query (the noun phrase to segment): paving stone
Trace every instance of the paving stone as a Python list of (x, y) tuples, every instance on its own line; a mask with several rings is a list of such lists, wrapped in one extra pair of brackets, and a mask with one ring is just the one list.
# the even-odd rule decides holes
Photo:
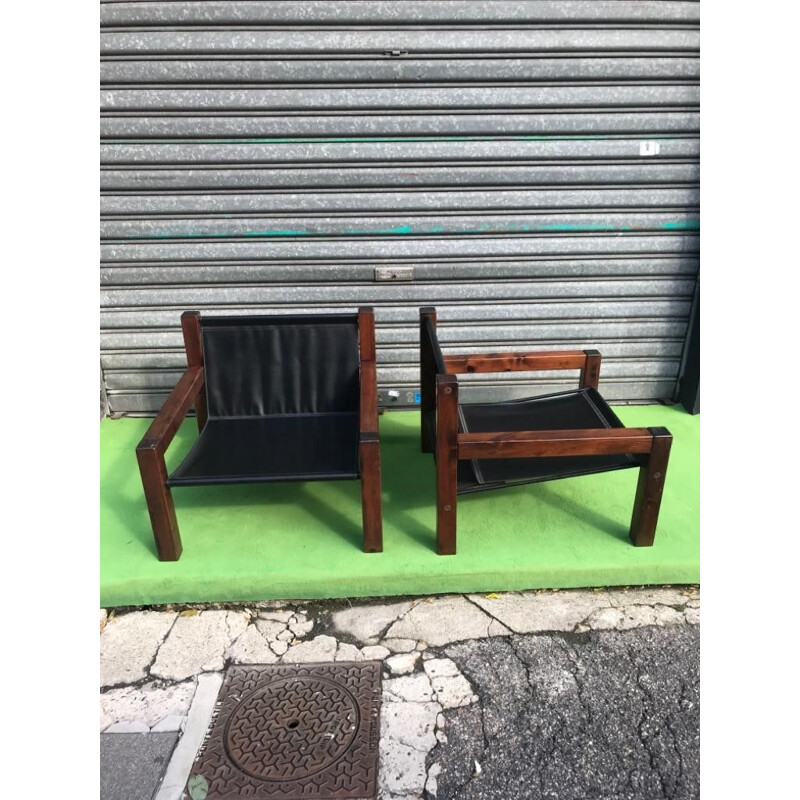
[(471, 704), (478, 699), (474, 694), (471, 686), (461, 673), (456, 664), (451, 659), (443, 658), (426, 661), (423, 666), (425, 671), (429, 678), (437, 700), (445, 708), (455, 708)]
[(346, 643), (339, 643), (335, 658), (336, 661), (364, 661), (364, 656), (357, 646)]
[(114, 617), (107, 622), (100, 636), (100, 681), (101, 687), (137, 682), (147, 677), (147, 671), (164, 639), (175, 621), (177, 613), (169, 612), (141, 611)]
[(150, 674), (170, 680), (178, 680), (207, 671), (217, 671), (224, 668), (224, 655), (231, 643), (243, 633), (248, 625), (249, 617), (245, 612), (216, 610), (202, 612), (195, 616), (179, 617), (159, 651)]
[(630, 630), (635, 628), (654, 625), (663, 626), (667, 624), (684, 623), (684, 615), (668, 607), (635, 606), (621, 607), (621, 618), (617, 626), (617, 630)]
[(427, 753), (408, 746), (388, 737), (382, 737), (380, 744), (380, 782), (381, 790), (378, 797), (385, 797), (387, 792), (393, 795), (410, 793), (420, 798), (423, 791), (426, 778), (426, 772), (425, 765)]
[(431, 679), (431, 684), (436, 696), (436, 700), (446, 709), (466, 706), (477, 701), (478, 697), (474, 694), (471, 686), (463, 675), (448, 677), (440, 677)]
[(435, 762), (428, 770), (425, 786), (425, 791), (435, 798), (437, 794), (437, 778), (441, 771), (441, 765)]
[(149, 733), (150, 729), (146, 724), (136, 721), (122, 721), (113, 724), (106, 729), (104, 733), (118, 733), (122, 734), (139, 733)]
[[(270, 642), (278, 640), (279, 635), (287, 631), (286, 623), (278, 621), (259, 618), (254, 624), (260, 634), (266, 638)], [(293, 638), (290, 633), (289, 638)]]
[(289, 648), (289, 643), (282, 641), (275, 641), (269, 643), (272, 650), (276, 655), (280, 656), (287, 652)]
[(668, 606), (647, 606), (632, 605), (625, 607), (614, 607), (601, 609), (593, 613), (580, 625), (575, 628), (576, 632), (583, 632), (589, 630), (628, 630), (651, 625), (662, 626), (681, 624), (686, 623), (685, 612), (680, 612)]
[(553, 631), (571, 631), (594, 612), (610, 606), (609, 594), (592, 592), (587, 590), (576, 591), (533, 593), (504, 593), (493, 599), (488, 599), (481, 595), (470, 595), (470, 599), (517, 633), (527, 633)]
[(385, 647), (378, 645), (372, 645), (361, 648), (361, 652), (364, 660), (381, 660), (381, 661), (390, 655), (390, 651)]
[(181, 715), (169, 715), (156, 723), (151, 729), (153, 733), (180, 731), (185, 722), (186, 717)]
[(389, 604), (365, 606), (358, 606), (338, 611), (332, 615), (332, 622), (337, 630), (347, 633), (361, 641), (367, 644), (377, 644), (377, 641), (367, 641), (380, 636), (385, 631), (387, 627), (411, 609), (412, 605), (410, 601)]
[(436, 658), (425, 661), (423, 665), (425, 671), (429, 678), (449, 677), (456, 676), (461, 674), (459, 669), (455, 662), (448, 658)]
[(160, 720), (170, 715), (186, 716), (196, 689), (195, 681), (188, 681), (163, 688), (150, 683), (137, 687), (127, 687), (109, 690), (100, 695), (100, 731), (104, 730), (114, 723), (124, 720), (142, 722), (149, 728)]
[(427, 752), (437, 744), (434, 732), (437, 716), (443, 708), (436, 702), (413, 703), (391, 702), (382, 706), (381, 713), (381, 735), (418, 750)]
[(396, 654), (386, 659), (386, 665), (392, 674), (399, 675), (407, 674), (413, 672), (417, 661), (421, 655), (415, 651), (413, 652)]
[(679, 611), (669, 606), (656, 606), (654, 610), (656, 619), (656, 624), (662, 626), (666, 625), (683, 624), (685, 620), (683, 611)]
[(248, 625), (245, 631), (231, 646), (225, 654), (236, 664), (268, 664), (275, 663), (278, 657), (270, 647), (269, 642), (259, 631), (256, 625)]
[(632, 588), (625, 591), (612, 590), (605, 595), (612, 605), (623, 607), (631, 605), (665, 605), (672, 606), (685, 604), (692, 593), (681, 587), (643, 587), (639, 588)]
[(314, 622), (313, 620), (289, 622), (289, 628), (296, 637), (301, 638), (310, 633), (314, 626)]
[(687, 608), (684, 613), (685, 622), (692, 625), (700, 625), (700, 613), (699, 609), (693, 608)]
[(305, 663), (334, 661), (338, 643), (333, 637), (325, 635), (319, 635), (312, 640), (304, 642), (290, 648), (281, 658), (281, 663)]
[(596, 610), (592, 613), (581, 623), (575, 629), (576, 632), (584, 632), (590, 630), (611, 630), (616, 629), (622, 618), (623, 613), (621, 609), (614, 607), (608, 607)]
[(386, 639), (381, 643), (392, 652), (395, 653), (408, 653), (415, 650), (417, 645), (416, 641), (412, 639)]
[(383, 686), (383, 696), (386, 701), (429, 702), (434, 700), (433, 690), (429, 679), (423, 672), (384, 681)]
[(279, 641), (290, 642), (294, 640), (294, 634), (289, 629), (285, 629), (276, 635), (276, 639)]
[(461, 596), (436, 597), (430, 601), (421, 602), (416, 605), (400, 620), (392, 625), (386, 634), (386, 638), (406, 638), (425, 641), (432, 646), (439, 646), (466, 639), (482, 638), (488, 636), (509, 635), (510, 631), (503, 625), (492, 619), (465, 598)]
[(426, 650), (428, 646), (426, 642), (422, 641), (418, 641), (416, 645), (415, 649), (421, 652)]

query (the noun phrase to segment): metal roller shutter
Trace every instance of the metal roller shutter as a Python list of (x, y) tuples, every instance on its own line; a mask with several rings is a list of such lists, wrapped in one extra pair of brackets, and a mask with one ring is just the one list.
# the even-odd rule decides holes
[[(413, 402), (418, 380), (417, 307), (434, 304), (440, 311), (441, 339), (452, 353), (475, 349), (595, 348), (603, 352), (602, 391), (616, 401), (653, 401), (673, 396), (699, 267), (699, 3), (664, 0), (572, 0), (353, 2), (109, 2), (101, 3), (101, 366), (111, 412), (143, 413), (158, 409), (185, 366), (178, 316), (187, 307), (210, 313), (352, 309), (365, 303), (376, 306), (381, 400), (391, 406), (388, 390), (399, 390), (398, 406)], [(563, 373), (470, 376), (467, 399), (500, 399), (570, 387), (575, 378)]]

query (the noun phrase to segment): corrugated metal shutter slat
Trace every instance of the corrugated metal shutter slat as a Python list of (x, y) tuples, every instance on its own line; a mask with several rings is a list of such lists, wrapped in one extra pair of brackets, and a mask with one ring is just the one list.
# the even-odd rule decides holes
[[(417, 305), (438, 306), (442, 341), (454, 350), (595, 347), (605, 354), (602, 390), (612, 400), (650, 401), (672, 397), (699, 263), (699, 3), (668, 0), (523, 0), (477, 3), (464, 0), (240, 2), (101, 1), (101, 361), (111, 412), (153, 413), (183, 368), (179, 313), (192, 306), (209, 313), (352, 309), (361, 304), (375, 304), (378, 322), (380, 392), (398, 389), (401, 404), (413, 402), (416, 387)], [(466, 398), (492, 400), (566, 388), (575, 376), (518, 374), (473, 377), (465, 388)], [(379, 266), (412, 267), (413, 281), (375, 282)]]

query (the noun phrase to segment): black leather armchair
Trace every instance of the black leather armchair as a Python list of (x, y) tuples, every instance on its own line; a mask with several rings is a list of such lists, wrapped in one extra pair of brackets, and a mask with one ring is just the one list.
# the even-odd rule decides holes
[[(672, 438), (667, 428), (625, 428), (598, 391), (601, 355), (595, 350), (556, 351), (524, 353), (487, 353), (452, 356), (443, 356), (438, 339), (436, 308), (420, 308), (421, 449), (435, 454), (437, 495), (437, 550), (440, 555), (456, 553), (457, 495), (555, 479), (627, 468), (640, 469), (630, 528), (631, 541), (637, 546), (653, 545)], [(506, 402), (468, 404), (459, 402), (457, 374), (464, 373), (580, 369), (579, 386), (576, 390)]]
[[(178, 560), (182, 547), (171, 491), (174, 486), (266, 482), (361, 479), (365, 553), (382, 551), (381, 490), (374, 321), (372, 308), (363, 308), (356, 314), (202, 317), (199, 312), (185, 312), (181, 317), (188, 367), (136, 450), (159, 560)], [(199, 436), (184, 461), (168, 476), (163, 455), (191, 405), (196, 408)]]

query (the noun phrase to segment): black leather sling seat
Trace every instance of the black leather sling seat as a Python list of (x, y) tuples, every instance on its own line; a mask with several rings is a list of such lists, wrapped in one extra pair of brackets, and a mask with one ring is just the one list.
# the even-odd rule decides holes
[(167, 481), (170, 486), (283, 481), (357, 479), (360, 475), (358, 456), (359, 418), (358, 315), (335, 315), (297, 315), (282, 317), (201, 317), (208, 420), (188, 455)]
[(169, 486), (233, 483), (312, 480), (358, 479), (358, 414), (329, 414), (325, 415), (298, 415), (289, 417), (226, 419), (209, 420), (188, 456), (168, 479)]
[[(504, 431), (588, 429), (595, 428), (620, 428), (624, 426), (599, 393), (593, 387), (512, 401), (459, 405), (459, 427), (462, 432), (477, 433)], [(480, 459), (458, 462), (458, 493), (463, 494), (502, 487), (640, 466), (640, 459), (632, 455), (601, 455), (595, 456), (504, 459)]]

